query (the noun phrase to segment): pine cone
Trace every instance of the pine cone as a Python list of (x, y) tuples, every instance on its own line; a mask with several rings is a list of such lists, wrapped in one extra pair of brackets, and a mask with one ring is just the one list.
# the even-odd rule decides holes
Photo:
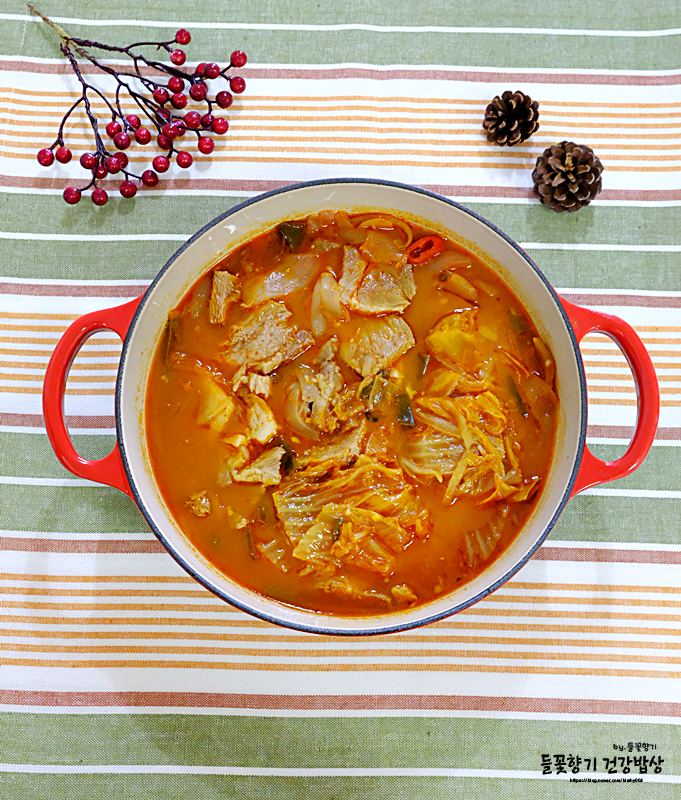
[(539, 128), (538, 119), (538, 103), (520, 91), (504, 91), (501, 97), (497, 96), (486, 108), (483, 124), (489, 142), (495, 143), (500, 146), (513, 146), (526, 140)]
[(575, 211), (589, 204), (601, 190), (602, 186), (601, 174), (603, 170), (603, 165), (590, 147), (564, 141), (546, 149), (537, 160), (532, 176), (535, 193), (542, 202), (558, 212), (566, 211), (570, 212)]

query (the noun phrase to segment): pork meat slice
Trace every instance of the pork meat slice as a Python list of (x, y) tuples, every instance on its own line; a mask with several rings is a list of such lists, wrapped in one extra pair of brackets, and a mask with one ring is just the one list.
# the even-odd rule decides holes
[(340, 298), (342, 303), (347, 307), (352, 308), (355, 301), (355, 295), (361, 283), (368, 265), (366, 261), (361, 257), (357, 249), (354, 247), (346, 245), (344, 248), (343, 259), (343, 269), (341, 278), (338, 284), (340, 292)]
[(273, 382), (271, 376), (257, 373), (249, 373), (242, 366), (232, 378), (232, 391), (236, 392), (243, 387), (252, 393), (260, 396), (264, 398), (268, 398), (271, 391)]
[(317, 370), (305, 365), (295, 368), (301, 392), (300, 396), (303, 406), (304, 416), (312, 427), (323, 432), (332, 433), (338, 429), (339, 421), (332, 411), (333, 402), (343, 387), (343, 380), (341, 372), (334, 360), (330, 359), (323, 362)]
[(285, 449), (282, 447), (276, 447), (262, 453), (260, 456), (243, 469), (232, 472), (233, 478), (237, 482), (260, 483), (264, 486), (278, 485), (281, 481), (280, 466), (282, 458), (285, 454)]
[(232, 326), (224, 355), (225, 360), (229, 363), (265, 374), (270, 373), (282, 364), (291, 361), (300, 355), (314, 343), (314, 339), (310, 331), (300, 330), (290, 321), (291, 313), (283, 302), (270, 300), (252, 311), (239, 323)]
[(394, 264), (367, 262), (356, 248), (349, 246), (344, 246), (343, 271), (338, 285), (341, 302), (347, 307), (358, 312), (373, 315), (404, 311), (417, 290), (411, 266), (407, 263), (406, 256), (401, 256)]
[(278, 428), (276, 420), (273, 413), (266, 402), (260, 397), (254, 394), (247, 394), (244, 398), (247, 408), (246, 415), (249, 432), (252, 439), (262, 444), (269, 442), (278, 433)]
[(363, 279), (352, 305), (355, 310), (368, 314), (382, 314), (392, 312), (402, 312), (407, 308), (416, 291), (416, 287), (411, 266), (407, 262), (405, 257), (404, 262), (396, 266), (379, 264), (372, 266)]
[(370, 376), (390, 367), (416, 343), (409, 325), (399, 316), (387, 316), (376, 319), (368, 319), (350, 339), (341, 346), (340, 356), (350, 367), (364, 377)]
[(327, 463), (331, 466), (345, 466), (358, 457), (361, 451), (367, 428), (366, 420), (355, 429), (347, 433), (336, 436), (325, 444), (311, 447), (299, 459), (301, 465), (306, 466)]
[(223, 324), (225, 323), (228, 310), (231, 303), (239, 299), (240, 293), (239, 278), (224, 270), (218, 270), (213, 273), (212, 286), (209, 304), (209, 319), (212, 324)]

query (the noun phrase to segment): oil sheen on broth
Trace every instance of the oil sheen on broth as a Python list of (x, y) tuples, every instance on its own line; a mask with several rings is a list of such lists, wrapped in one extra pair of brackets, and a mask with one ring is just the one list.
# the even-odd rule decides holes
[(453, 242), (381, 211), (356, 215), (329, 211), (282, 224), (236, 249), (199, 280), (171, 314), (154, 359), (148, 386), (145, 422), (153, 469), (164, 499), (187, 538), (217, 568), (241, 584), (289, 605), (346, 616), (386, 613), (431, 601), (472, 579), (500, 556), (522, 527), (540, 495), (553, 451), (558, 403), (553, 358), (517, 299), (488, 266)]

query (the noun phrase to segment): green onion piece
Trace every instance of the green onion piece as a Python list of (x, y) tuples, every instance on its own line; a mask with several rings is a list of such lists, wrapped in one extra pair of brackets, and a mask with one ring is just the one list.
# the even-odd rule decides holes
[(177, 333), (179, 325), (179, 318), (168, 318), (166, 325), (166, 342), (165, 357), (168, 358), (173, 347), (175, 339), (177, 338)]
[(371, 389), (368, 400), (369, 406), (372, 411), (376, 409), (383, 401), (386, 389), (389, 383), (389, 382), (383, 373), (379, 373), (374, 380), (371, 386)]
[(415, 424), (409, 397), (407, 394), (398, 394), (396, 398), (398, 422), (403, 426), (408, 427), (413, 427)]
[(429, 353), (421, 352), (418, 355), (419, 367), (418, 365), (417, 379), (420, 380), (424, 377), (426, 372), (428, 368), (431, 357)]
[(252, 533), (249, 527), (246, 527), (245, 530), (249, 556), (255, 560), (259, 558), (259, 554), (255, 547)]
[(285, 439), (282, 437), (278, 437), (277, 444), (283, 448), (285, 452), (281, 462), (281, 467), (284, 473), (294, 472), (300, 468), (300, 464), (298, 460), (295, 452)]
[(512, 375), (508, 375), (507, 380), (507, 385), (519, 412), (523, 417), (527, 417), (528, 413)]
[(334, 522), (331, 533), (333, 542), (336, 542), (340, 536), (343, 523), (343, 518), (339, 518), (334, 520)]
[(375, 378), (372, 382), (365, 384), (362, 388), (360, 392), (360, 397), (363, 399), (368, 401), (370, 396)]
[(301, 242), (305, 232), (306, 226), (305, 222), (285, 222), (280, 224), (278, 230), (287, 245), (293, 250), (295, 250)]
[(528, 327), (525, 319), (521, 315), (517, 314), (512, 310), (509, 314), (511, 324), (516, 334), (521, 334), (527, 331)]

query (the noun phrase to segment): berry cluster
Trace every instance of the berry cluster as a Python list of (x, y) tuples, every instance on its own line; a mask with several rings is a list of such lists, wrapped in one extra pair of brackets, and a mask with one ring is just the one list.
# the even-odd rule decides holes
[[(207, 156), (214, 150), (214, 141), (210, 134), (224, 135), (230, 126), (218, 111), (232, 106), (233, 94), (243, 93), (246, 83), (239, 75), (227, 75), (228, 69), (244, 67), (247, 60), (246, 54), (238, 50), (233, 52), (228, 66), (222, 67), (215, 63), (200, 63), (192, 73), (179, 69), (186, 62), (186, 53), (176, 45), (187, 45), (192, 38), (186, 29), (178, 30), (173, 40), (165, 42), (139, 42), (123, 48), (71, 37), (59, 26), (29, 5), (32, 11), (40, 16), (60, 34), (62, 52), (68, 60), (81, 85), (81, 95), (64, 115), (54, 143), (38, 152), (37, 159), (41, 166), (48, 167), (57, 161), (66, 165), (74, 156), (64, 142), (64, 128), (72, 113), (82, 105), (94, 134), (95, 150), (80, 155), (80, 164), (93, 177), (81, 188), (69, 187), (63, 193), (64, 200), (71, 205), (78, 203), (85, 191), (92, 189), (91, 200), (100, 207), (108, 202), (108, 193), (98, 183), (108, 176), (120, 174), (123, 179), (118, 188), (124, 198), (135, 196), (139, 184), (153, 188), (159, 183), (159, 174), (168, 171), (172, 157), (180, 168), (187, 169), (193, 162), (192, 154), (178, 146), (184, 135), (197, 135), (199, 152)], [(116, 79), (116, 87), (113, 102), (85, 79), (75, 55), (84, 57), (104, 73)], [(129, 170), (129, 159), (125, 152), (135, 142), (143, 147), (153, 140), (163, 152), (153, 158), (151, 167), (139, 175)], [(127, 55), (133, 63), (131, 69), (115, 69), (90, 54), (93, 49)], [(98, 96), (104, 103), (110, 115), (104, 131), (114, 147), (104, 140), (90, 102), (90, 94)], [(170, 63), (155, 61), (142, 55), (138, 49), (151, 46), (170, 53)], [(209, 98), (209, 82), (220, 78), (226, 80), (231, 91), (222, 89)], [(137, 113), (124, 113), (121, 97), (125, 92), (135, 103)], [(204, 105), (202, 110), (184, 110), (191, 101)]]

